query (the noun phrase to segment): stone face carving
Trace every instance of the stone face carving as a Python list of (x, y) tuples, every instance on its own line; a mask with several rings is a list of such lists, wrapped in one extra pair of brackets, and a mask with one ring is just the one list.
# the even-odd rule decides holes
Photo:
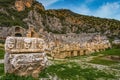
[(32, 38), (18, 37), (8, 37), (6, 41), (5, 48), (6, 51), (12, 53), (20, 53), (24, 52), (22, 53), (29, 52), (27, 53), (31, 52), (29, 53), (34, 52), (32, 53), (40, 52), (44, 52), (44, 51), (46, 47), (44, 40), (39, 38)]
[(5, 73), (13, 73), (21, 76), (25, 76), (32, 75), (34, 77), (38, 77), (38, 73), (39, 74), (41, 70), (45, 68), (47, 64), (47, 59), (46, 55), (44, 51), (45, 47), (46, 47), (45, 44), (44, 40), (39, 38), (34, 38), (18, 37), (9, 37), (6, 39), (5, 48), (6, 52), (5, 57)]
[(31, 40), (27, 38), (28, 39), (24, 39), (24, 47), (25, 49), (29, 49), (31, 46)]
[(10, 37), (8, 42), (7, 40), (7, 44), (6, 47), (10, 49), (14, 48), (15, 44), (15, 39), (11, 38)]

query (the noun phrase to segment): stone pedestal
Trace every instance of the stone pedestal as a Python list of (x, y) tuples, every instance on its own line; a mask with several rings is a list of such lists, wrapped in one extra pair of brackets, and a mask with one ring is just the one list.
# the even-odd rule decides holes
[(17, 37), (9, 37), (6, 39), (5, 48), (6, 53), (5, 56), (5, 73), (11, 73), (22, 76), (27, 76), (32, 75), (34, 77), (38, 77), (38, 75), (41, 71), (41, 70), (45, 68), (47, 64), (47, 58), (44, 52), (45, 47), (46, 47), (43, 39), (37, 38), (33, 38)]

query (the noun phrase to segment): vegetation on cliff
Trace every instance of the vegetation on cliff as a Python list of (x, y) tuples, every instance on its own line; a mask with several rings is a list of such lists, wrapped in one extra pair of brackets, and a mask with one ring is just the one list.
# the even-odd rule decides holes
[[(18, 12), (15, 7), (15, 0), (0, 0), (0, 26), (5, 27), (9, 27), (19, 25), (17, 26), (21, 26), (25, 28), (28, 28), (28, 22), (23, 21), (30, 16), (33, 18), (29, 18), (30, 22), (31, 20), (30, 24), (32, 24), (36, 27), (40, 27), (49, 32), (57, 33), (61, 34), (66, 33), (84, 33), (82, 32), (91, 33), (101, 33), (106, 35), (111, 38), (118, 37), (116, 38), (120, 38), (120, 21), (112, 19), (100, 18), (99, 17), (87, 16), (75, 13), (71, 11), (66, 9), (52, 10), (45, 10), (44, 6), (36, 1), (33, 3), (32, 7), (28, 8), (27, 7), (24, 11)], [(30, 14), (31, 10), (33, 13), (37, 12), (37, 14), (33, 14), (32, 17)], [(40, 17), (38, 17), (38, 16), (42, 16)], [(37, 17), (36, 19), (36, 15)]]
[[(48, 15), (49, 14), (57, 17), (60, 19), (61, 19), (61, 21), (63, 25), (67, 25), (72, 29), (77, 29), (72, 31), (74, 32), (77, 33), (85, 32), (87, 33), (91, 33), (98, 32), (103, 33), (111, 37), (114, 36), (118, 36), (120, 33), (120, 21), (112, 19), (101, 18), (92, 16), (87, 16), (78, 14), (73, 12), (69, 10), (63, 9), (56, 10), (52, 9), (54, 10), (48, 10), (46, 11)], [(71, 24), (71, 26), (68, 25)]]

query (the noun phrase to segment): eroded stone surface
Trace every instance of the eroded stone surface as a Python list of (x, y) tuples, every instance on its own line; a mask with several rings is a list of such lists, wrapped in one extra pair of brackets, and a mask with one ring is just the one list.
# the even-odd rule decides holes
[(98, 52), (103, 51), (109, 48), (111, 48), (111, 45), (107, 37), (102, 35), (96, 34), (76, 34), (72, 33), (74, 34), (61, 34), (63, 35), (57, 34), (51, 34), (50, 37), (48, 36), (50, 40), (51, 36), (52, 38), (50, 41), (49, 39), (48, 46), (49, 51), (46, 53), (50, 54), (51, 57), (56, 58), (63, 58), (76, 56), (87, 55), (91, 54), (95, 52)]
[(44, 52), (45, 46), (42, 45), (45, 45), (44, 40), (39, 38), (34, 38), (18, 37), (9, 37), (6, 39), (5, 48), (6, 52), (5, 57), (5, 73), (13, 73), (21, 76), (25, 76), (32, 75), (34, 77), (38, 77), (38, 75), (41, 71), (41, 70), (45, 68), (47, 64), (47, 58), (45, 53)]
[(44, 40), (39, 38), (32, 38), (18, 37), (8, 37), (6, 41), (5, 48), (6, 52), (13, 54), (11, 53), (15, 54), (13, 53), (18, 54), (23, 52), (23, 53), (27, 52), (25, 53), (29, 52), (28, 53), (34, 52), (32, 53), (40, 52), (44, 52), (45, 46), (46, 48)]

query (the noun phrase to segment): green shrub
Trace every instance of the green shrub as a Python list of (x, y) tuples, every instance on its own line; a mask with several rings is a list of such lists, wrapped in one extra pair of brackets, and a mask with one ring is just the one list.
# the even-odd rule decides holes
[(0, 64), (0, 76), (4, 74), (4, 64)]
[(0, 59), (4, 59), (4, 55), (5, 53), (4, 49), (1, 49), (0, 47)]
[(5, 43), (5, 40), (0, 40), (0, 43), (3, 44)]

